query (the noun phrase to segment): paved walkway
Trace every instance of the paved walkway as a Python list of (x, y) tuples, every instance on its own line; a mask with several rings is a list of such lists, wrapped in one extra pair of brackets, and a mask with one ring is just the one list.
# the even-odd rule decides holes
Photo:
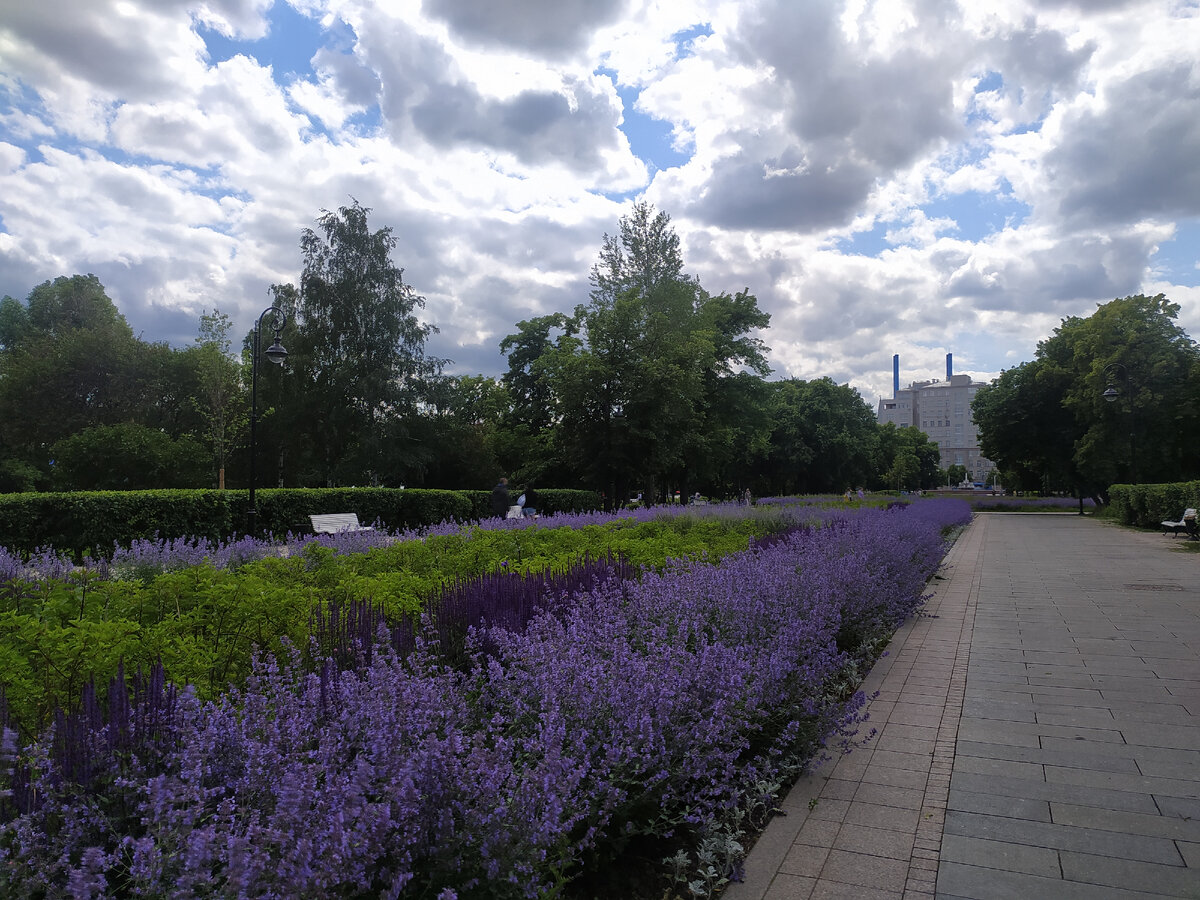
[(943, 900), (1110, 900), (1157, 897), (1200, 898), (1200, 555), (1175, 551), (1183, 540), (1127, 530), (1072, 514), (979, 514), (952, 549), (925, 615), (904, 625), (863, 686), (880, 694), (868, 707), (878, 735), (871, 743), (797, 783), (782, 805), (788, 816), (774, 818), (747, 858), (745, 881), (726, 890), (724, 900), (936, 898)]

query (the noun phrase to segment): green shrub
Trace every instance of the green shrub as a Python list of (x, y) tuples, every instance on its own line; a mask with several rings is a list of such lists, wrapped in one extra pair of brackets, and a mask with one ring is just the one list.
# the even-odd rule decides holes
[(86, 553), (108, 555), (116, 543), (128, 545), (133, 539), (195, 536), (218, 540), (231, 535), (234, 525), (227, 493), (215, 490), (154, 490), (150, 491), (111, 491), (13, 494), (0, 495), (0, 545), (17, 552), (28, 552), (44, 546), (79, 556)]
[[(200, 537), (215, 541), (226, 539), (246, 529), (249, 498), (247, 490), (150, 490), (0, 494), (0, 546), (21, 554), (49, 546), (80, 559), (84, 554), (109, 555), (115, 545), (128, 546), (134, 539)], [(310, 530), (309, 514), (354, 512), (363, 524), (380, 523), (389, 530), (416, 529), (447, 521), (470, 522), (490, 516), (490, 492), (379, 488), (326, 488), (318, 489), (267, 489), (255, 491), (259, 530), (279, 535)], [(592, 511), (599, 508), (599, 495), (590, 491), (548, 489), (540, 492), (543, 513)]]
[(1122, 524), (1140, 527), (1158, 527), (1162, 521), (1178, 519), (1186, 508), (1200, 508), (1200, 480), (1189, 482), (1140, 485), (1117, 484), (1109, 488), (1110, 501), (1108, 514)]

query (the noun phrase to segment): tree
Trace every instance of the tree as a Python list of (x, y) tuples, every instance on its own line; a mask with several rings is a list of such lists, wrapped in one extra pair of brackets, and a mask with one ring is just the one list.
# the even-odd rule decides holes
[(572, 337), (578, 329), (578, 322), (561, 312), (517, 322), (518, 331), (505, 337), (500, 344), (501, 353), (507, 357), (508, 369), (502, 379), (511, 400), (511, 411), (508, 417), (509, 428), (523, 426), (533, 433), (551, 426), (554, 416), (554, 396), (546, 375), (546, 354), (557, 346), (558, 336)]
[(189, 398), (191, 407), (202, 421), (201, 436), (210, 450), (217, 477), (217, 486), (224, 488), (226, 463), (232, 448), (244, 440), (244, 432), (248, 425), (249, 412), (246, 394), (241, 382), (239, 365), (231, 355), (231, 333), (233, 325), (228, 316), (216, 309), (201, 314), (195, 345), (183, 352), (195, 374), (195, 394)]
[(989, 385), (979, 390), (972, 404), (972, 416), (979, 429), (981, 452), (1009, 475), (1005, 486), (1015, 489), (1048, 492), (1073, 492), (1081, 490), (1088, 496), (1097, 489), (1087, 485), (1074, 462), (1074, 446), (1080, 435), (1075, 418), (1064, 410), (1062, 401), (1069, 379), (1066, 373), (1041, 361), (1034, 361), (1005, 371)]
[(168, 417), (173, 404), (171, 387), (165, 380), (171, 350), (164, 345), (147, 344), (137, 339), (95, 276), (76, 276), (48, 281), (32, 289), (26, 305), (3, 302), (6, 329), (0, 359), (0, 456), (21, 461), (23, 473), (31, 467), (47, 478), (51, 447), (57, 442), (88, 427), (138, 421), (157, 426)]
[(260, 372), (260, 386), (272, 393), (267, 381), (275, 380), (281, 400), (286, 452), (299, 482), (331, 485), (350, 483), (402, 483), (420, 463), (412, 454), (410, 429), (426, 380), (438, 372), (443, 361), (425, 356), (425, 341), (436, 329), (416, 318), (425, 301), (403, 278), (403, 270), (393, 263), (390, 255), (397, 243), (389, 227), (372, 232), (367, 225), (370, 211), (356, 201), (334, 213), (322, 210), (317, 230), (305, 229), (301, 237), (303, 268), (298, 291), (290, 285), (273, 285), (273, 297), (289, 314), (290, 326), (286, 334), (290, 374)]
[(208, 473), (207, 455), (202, 445), (187, 436), (175, 439), (158, 430), (130, 423), (87, 428), (56, 443), (53, 448), (55, 487), (64, 490), (133, 490), (163, 488), (194, 488), (202, 485)]
[[(1072, 411), (1082, 430), (1075, 451), (1075, 463), (1088, 480), (1106, 485), (1115, 481), (1159, 482), (1185, 480), (1200, 474), (1200, 383), (1195, 376), (1200, 360), (1200, 348), (1175, 322), (1180, 308), (1160, 294), (1153, 297), (1138, 295), (1103, 303), (1088, 319), (1067, 318), (1050, 338), (1039, 346), (1039, 354), (1072, 376), (1064, 393), (1063, 404)], [(1117, 403), (1109, 403), (1102, 394), (1109, 385), (1118, 391)], [(1123, 367), (1124, 378), (1118, 372), (1105, 376), (1108, 366)]]
[(591, 298), (593, 306), (599, 308), (611, 306), (619, 295), (628, 293), (645, 298), (650, 296), (659, 285), (685, 280), (679, 239), (670, 224), (670, 217), (664, 212), (654, 213), (653, 206), (645, 202), (636, 203), (631, 213), (620, 220), (616, 236), (604, 235), (598, 262), (592, 268), (590, 278), (592, 285)]
[(0, 352), (13, 348), (22, 342), (27, 334), (30, 327), (27, 309), (21, 302), (9, 296), (5, 296), (0, 302)]
[(507, 394), (508, 409), (496, 432), (495, 449), (501, 469), (519, 482), (555, 483), (564, 486), (574, 484), (579, 476), (565, 464), (560, 449), (554, 442), (554, 424), (560, 417), (549, 367), (556, 351), (561, 350), (560, 341), (573, 342), (579, 325), (575, 318), (560, 313), (517, 322), (517, 333), (506, 336), (500, 343), (501, 352), (508, 358), (508, 369), (500, 381)]
[(504, 472), (497, 458), (497, 436), (499, 427), (509, 413), (508, 392), (496, 379), (481, 376), (439, 376), (430, 380), (422, 412), (415, 426), (422, 444), (439, 449), (431, 458), (419, 483), (431, 487), (460, 490), (481, 488), (493, 484)]
[(77, 331), (92, 331), (132, 338), (133, 334), (124, 318), (107, 295), (103, 286), (95, 275), (59, 277), (52, 282), (47, 281), (33, 289), (28, 298), (28, 324), (31, 331), (50, 338)]
[(675, 481), (685, 486), (692, 475), (712, 491), (727, 495), (748, 486), (753, 460), (766, 449), (771, 427), (767, 392), (762, 381), (771, 371), (766, 359), (767, 347), (755, 333), (769, 326), (770, 316), (758, 309), (756, 298), (747, 291), (713, 296), (701, 289), (695, 311), (696, 323), (708, 354), (702, 368), (701, 400), (697, 428), (691, 432), (685, 445), (684, 469), (674, 474)]
[[(1135, 295), (1101, 304), (1089, 318), (1065, 318), (1050, 337), (1039, 343), (1035, 360), (1007, 372), (977, 395), (972, 408), (984, 453), (1026, 486), (1067, 489), (1105, 501), (1108, 485), (1116, 481), (1180, 481), (1200, 476), (1200, 349), (1175, 322), (1180, 307), (1161, 296)], [(1118, 391), (1117, 403), (1108, 403), (1102, 395), (1110, 384)]]
[(938, 445), (919, 429), (910, 427), (898, 427), (889, 421), (878, 427), (877, 435), (878, 439), (872, 487), (876, 489), (895, 490), (933, 489), (941, 485), (940, 452)]
[(956, 487), (966, 480), (967, 474), (967, 470), (965, 466), (958, 464), (952, 464), (946, 468), (944, 483), (950, 486)]
[(771, 420), (774, 424), (768, 450), (760, 468), (760, 492), (780, 494), (834, 492), (867, 484), (873, 474), (878, 437), (874, 415), (856, 390), (847, 385), (838, 385), (827, 377), (808, 382), (798, 379), (788, 379), (772, 384)]
[(745, 401), (755, 394), (744, 377), (746, 368), (762, 376), (767, 370), (763, 344), (750, 333), (770, 322), (749, 292), (712, 296), (683, 271), (678, 239), (666, 215), (641, 202), (619, 224), (617, 236), (604, 235), (598, 262), (592, 267), (590, 303), (577, 307), (572, 317), (561, 315), (520, 323), (520, 331), (501, 342), (510, 366), (505, 381), (512, 391), (515, 425), (527, 430), (545, 465), (564, 465), (617, 502), (636, 486), (648, 499), (664, 494), (668, 481), (680, 486), (688, 479), (702, 478), (707, 486), (721, 483), (755, 447), (754, 428), (765, 431), (765, 423), (747, 414)]

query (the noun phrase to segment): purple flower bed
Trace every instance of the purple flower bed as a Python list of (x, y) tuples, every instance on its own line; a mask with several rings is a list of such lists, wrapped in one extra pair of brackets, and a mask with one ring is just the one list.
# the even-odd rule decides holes
[(942, 562), (946, 530), (971, 519), (964, 501), (930, 500), (905, 509), (850, 512), (714, 564), (686, 563), (634, 580), (613, 577), (557, 600), (504, 628), (500, 616), (472, 634), (470, 665), (455, 668), (421, 640), (403, 657), (385, 643), (314, 671), (301, 658), (262, 660), (249, 685), (213, 704), (171, 694), (158, 676), (144, 683), (128, 704), (113, 701), (106, 716), (94, 710), (58, 727), (69, 741), (48, 736), (14, 764), (10, 739), (0, 751), (0, 894), (15, 896), (504, 898), (596, 896), (663, 896), (665, 884), (647, 881), (646, 860), (666, 879), (666, 857), (730, 831), (765, 790), (776, 790), (824, 745), (850, 739), (864, 700), (852, 687), (865, 647), (875, 645), (921, 605), (925, 583)]
[(712, 505), (698, 510), (687, 507), (657, 507), (606, 513), (563, 513), (548, 517), (513, 519), (490, 518), (471, 525), (450, 521), (419, 529), (389, 530), (378, 525), (373, 531), (272, 536), (261, 539), (246, 537), (214, 543), (204, 538), (136, 539), (127, 547), (115, 546), (110, 558), (93, 560), (80, 567), (51, 548), (43, 548), (25, 559), (0, 546), (0, 585), (51, 578), (63, 580), (84, 575), (103, 578), (150, 578), (159, 574), (208, 563), (217, 568), (234, 568), (251, 561), (284, 554), (300, 554), (310, 543), (326, 547), (338, 554), (366, 553), (370, 549), (432, 536), (457, 535), (473, 529), (510, 531), (536, 528), (581, 527), (623, 520), (638, 522), (689, 515), (738, 518), (748, 515), (748, 508), (733, 503)]

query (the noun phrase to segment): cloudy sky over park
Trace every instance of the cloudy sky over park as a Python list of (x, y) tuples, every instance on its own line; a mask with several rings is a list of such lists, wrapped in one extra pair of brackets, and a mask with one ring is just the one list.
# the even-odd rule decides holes
[(954, 352), (955, 370), (986, 378), (1027, 359), (1064, 316), (1090, 314), (1097, 303), (1134, 293), (1164, 293), (1183, 306), (1180, 323), (1200, 338), (1200, 3), (1195, 0), (661, 0), (0, 0), (0, 294), (24, 298), (35, 284), (60, 275), (94, 272), (144, 339), (188, 343), (203, 309), (225, 310), (244, 332), (267, 304), (270, 283), (298, 280), (300, 230), (356, 197), (399, 241), (393, 258), (427, 303), (424, 316), (441, 330), (429, 348), (464, 373), (501, 374), (500, 340), (521, 320), (583, 303), (602, 238), (639, 198), (668, 213), (683, 242), (685, 267), (712, 293), (749, 288), (773, 319), (765, 338), (776, 375), (849, 381), (871, 402), (891, 388), (891, 356), (900, 353), (903, 380), (944, 376), (945, 353)]

